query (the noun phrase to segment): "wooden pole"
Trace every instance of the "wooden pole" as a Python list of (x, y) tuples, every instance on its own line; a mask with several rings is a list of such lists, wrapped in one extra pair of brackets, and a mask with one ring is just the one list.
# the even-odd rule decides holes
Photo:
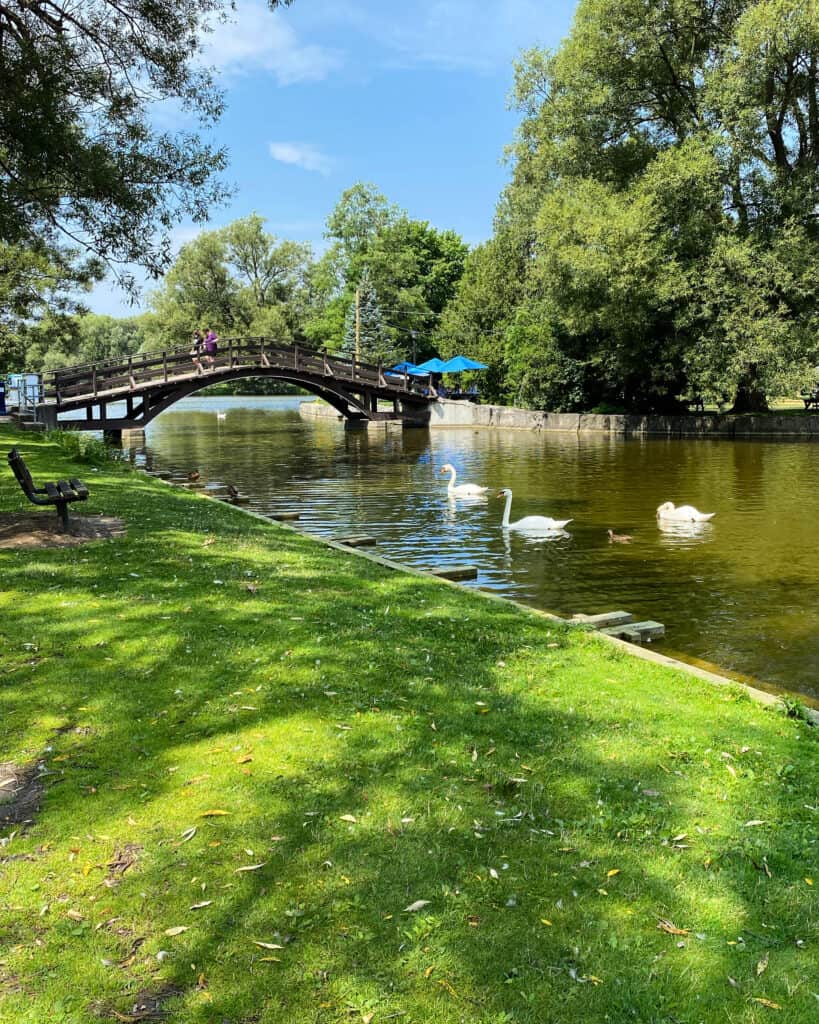
[(356, 360), (360, 360), (360, 289), (357, 288), (355, 294), (355, 352)]

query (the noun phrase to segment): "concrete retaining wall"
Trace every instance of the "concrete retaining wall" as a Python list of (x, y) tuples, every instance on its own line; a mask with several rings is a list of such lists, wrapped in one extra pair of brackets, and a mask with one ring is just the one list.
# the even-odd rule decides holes
[[(663, 436), (668, 437), (708, 437), (738, 439), (760, 436), (819, 438), (819, 415), (808, 414), (781, 415), (776, 413), (755, 415), (706, 414), (682, 416), (653, 416), (605, 414), (552, 413), (489, 405), (477, 405), (466, 402), (440, 400), (430, 404), (430, 427), (479, 427), (577, 433), (602, 433), (623, 437)], [(341, 416), (336, 410), (321, 401), (300, 403), (300, 414), (305, 418), (340, 420)]]
[(659, 416), (552, 413), (444, 400), (431, 404), (430, 427), (491, 427), (578, 433), (599, 432), (626, 437), (650, 436), (743, 438), (753, 436), (778, 436), (819, 437), (819, 415), (779, 415), (775, 414), (753, 415), (707, 414), (683, 416)]

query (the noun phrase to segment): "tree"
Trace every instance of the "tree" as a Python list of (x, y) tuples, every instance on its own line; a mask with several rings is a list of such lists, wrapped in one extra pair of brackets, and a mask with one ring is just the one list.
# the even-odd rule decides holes
[(114, 265), (136, 262), (158, 276), (170, 261), (170, 227), (184, 216), (203, 221), (209, 208), (227, 193), (216, 177), (226, 164), (226, 155), (191, 131), (158, 131), (150, 121), (156, 104), (175, 103), (207, 129), (218, 117), (224, 104), (210, 71), (198, 64), (201, 34), (231, 11), (229, 0), (84, 0), (83, 4), (64, 0), (0, 0), (0, 237), (10, 244), (25, 246), (67, 234), (80, 247)]
[(370, 184), (358, 183), (345, 192), (328, 218), (326, 236), (333, 242), (317, 265), (313, 277), (313, 313), (306, 327), (306, 333), (313, 341), (331, 349), (337, 348), (341, 341), (340, 328), (365, 269), (377, 293), (383, 314), (383, 323), (397, 356), (415, 356), (418, 360), (434, 353), (435, 346), (434, 333), (439, 317), (452, 297), (463, 270), (467, 247), (455, 232), (437, 230), (424, 221), (413, 220)]
[(192, 241), (183, 246), (160, 287), (151, 297), (153, 311), (146, 343), (150, 348), (177, 347), (187, 344), (194, 329), (209, 326), (221, 333), (239, 335), (266, 335), (286, 343), (300, 337), (308, 303), (307, 288), (311, 262), (311, 251), (309, 246), (287, 240), (281, 241), (264, 230), (264, 219), (254, 213), (221, 229), (201, 233)]
[(358, 287), (359, 302), (357, 307), (355, 297), (351, 302), (345, 323), (345, 332), (341, 353), (348, 358), (356, 357), (365, 362), (391, 365), (397, 361), (398, 355), (385, 327), (376, 291), (372, 283), (367, 267), (362, 272)]
[[(570, 36), (554, 53), (530, 50), (516, 67), (516, 100), (523, 117), (514, 148), (514, 175), (499, 208), (495, 240), (510, 236), (527, 258), (509, 262), (509, 247), (491, 244), (480, 256), (482, 281), (499, 281), (509, 270), (517, 276), (513, 304), (493, 326), (505, 340), (490, 345), (504, 371), (543, 378), (544, 367), (579, 369), (586, 406), (602, 402), (638, 409), (674, 409), (681, 396), (695, 391), (720, 402), (732, 395), (736, 409), (764, 408), (767, 394), (795, 386), (816, 362), (815, 303), (819, 255), (819, 0), (580, 0)], [(443, 326), (478, 332), (488, 317), (475, 306), (469, 270)], [(526, 324), (524, 354), (510, 353), (512, 322)], [(531, 325), (539, 323), (546, 359), (538, 358)]]
[(25, 246), (0, 241), (0, 373), (39, 369), (36, 352), (29, 358), (29, 350), (35, 342), (44, 338), (55, 323), (69, 319), (82, 306), (77, 293), (81, 293), (102, 277), (102, 268), (96, 260), (79, 260), (76, 252), (47, 245), (41, 241)]
[[(309, 245), (287, 240), (279, 241), (276, 236), (264, 231), (264, 219), (256, 213), (246, 218), (235, 221), (222, 230), (221, 236), (225, 244), (225, 259), (241, 286), (237, 298), (239, 310), (238, 317), (251, 334), (270, 334), (287, 338), (299, 333), (305, 312), (308, 271), (312, 260), (312, 252)], [(270, 316), (275, 308), (276, 316)]]

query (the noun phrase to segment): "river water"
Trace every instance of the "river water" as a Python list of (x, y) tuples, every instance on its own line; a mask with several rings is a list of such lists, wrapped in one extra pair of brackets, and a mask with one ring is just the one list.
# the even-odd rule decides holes
[[(135, 461), (184, 476), (195, 468), (209, 487), (231, 483), (251, 498), (247, 507), (264, 514), (297, 510), (304, 531), (325, 536), (364, 532), (377, 538), (377, 552), (417, 568), (469, 563), (479, 567), (477, 585), (557, 614), (592, 613), (621, 609), (665, 624), (668, 635), (654, 646), (663, 652), (727, 672), (768, 688), (797, 692), (812, 702), (819, 698), (819, 582), (815, 472), (818, 450), (810, 441), (624, 440), (602, 435), (547, 434), (480, 429), (402, 430), (395, 426), (348, 431), (341, 422), (304, 420), (297, 411), (302, 398), (192, 398), (181, 401), (146, 428), (146, 447), (132, 451)], [(501, 530), (503, 502), (493, 497), (501, 486), (513, 489), (512, 521), (530, 514), (574, 519), (563, 536), (533, 539)], [(667, 500), (718, 513), (711, 524), (668, 531), (659, 529), (654, 509)], [(459, 481), (491, 485), (490, 500), (450, 500), (440, 467), (449, 461), (458, 469)], [(632, 536), (632, 543), (609, 543), (607, 529)]]

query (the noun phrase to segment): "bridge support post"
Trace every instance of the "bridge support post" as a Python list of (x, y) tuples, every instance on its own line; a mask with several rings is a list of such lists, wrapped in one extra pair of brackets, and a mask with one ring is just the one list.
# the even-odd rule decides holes
[(103, 431), (103, 438), (105, 443), (112, 447), (118, 448), (122, 448), (122, 437), (123, 431), (120, 429), (109, 429)]
[(40, 423), (44, 424), (47, 430), (58, 429), (57, 411), (56, 407), (51, 405), (41, 404), (35, 407), (35, 420)]

